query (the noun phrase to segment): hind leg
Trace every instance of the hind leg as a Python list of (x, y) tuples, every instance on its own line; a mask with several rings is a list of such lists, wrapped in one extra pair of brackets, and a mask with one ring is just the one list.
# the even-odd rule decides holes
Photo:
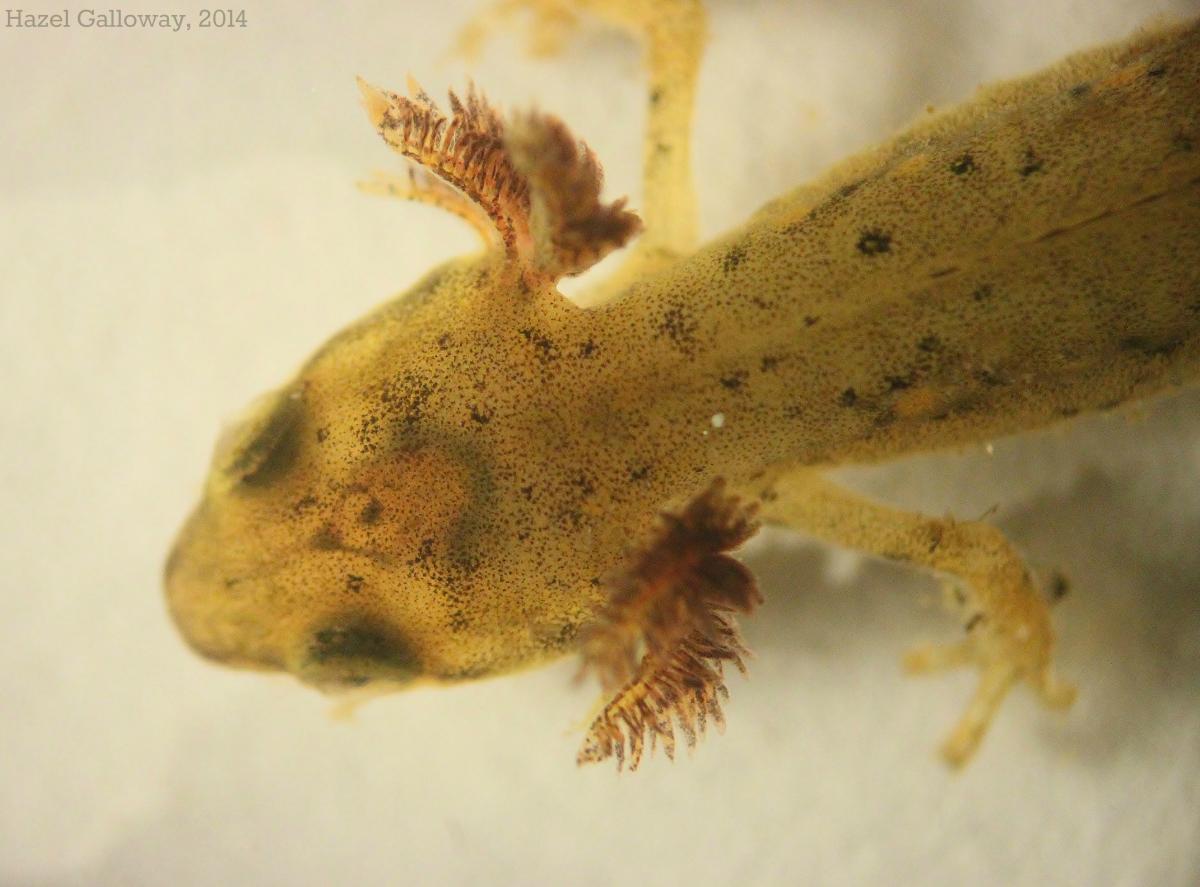
[(930, 569), (951, 577), (950, 599), (964, 611), (967, 638), (953, 645), (927, 645), (911, 651), (904, 661), (910, 672), (927, 672), (968, 665), (980, 669), (980, 681), (968, 707), (942, 746), (942, 754), (953, 766), (965, 763), (977, 748), (1009, 688), (1022, 681), (1034, 688), (1046, 706), (1065, 709), (1074, 700), (1074, 688), (1055, 677), (1052, 662), (1054, 639), (1047, 602), (1035, 584), (1029, 569), (1001, 532), (988, 524), (932, 518), (878, 504), (838, 486), (817, 472), (806, 469), (785, 473), (753, 490), (763, 499), (762, 518), (838, 545)]

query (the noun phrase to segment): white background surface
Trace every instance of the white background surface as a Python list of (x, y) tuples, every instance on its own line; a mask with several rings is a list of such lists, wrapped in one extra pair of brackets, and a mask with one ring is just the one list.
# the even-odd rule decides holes
[[(466, 68), (438, 61), (474, 3), (356, 3), (354, 11), (253, 2), (244, 31), (197, 31), (198, 7), (125, 5), (123, 10), (189, 12), (190, 33), (0, 30), (0, 120), (0, 377), (3, 381), (0, 706), (0, 883), (23, 884), (1195, 884), (1200, 858), (1200, 395), (1188, 393), (1129, 416), (1087, 419), (1065, 432), (998, 441), (994, 451), (916, 460), (850, 475), (856, 484), (898, 503), (974, 518), (988, 509), (1035, 563), (1063, 566), (1076, 584), (1059, 611), (1062, 671), (1083, 688), (1074, 711), (1057, 716), (1016, 692), (971, 768), (952, 777), (932, 755), (971, 690), (973, 675), (907, 680), (896, 663), (911, 642), (956, 636), (928, 578), (770, 534), (749, 552), (769, 602), (744, 628), (756, 655), (750, 681), (732, 680), (728, 732), (672, 766), (657, 758), (632, 777), (575, 768), (572, 726), (592, 700), (569, 686), (570, 664), (507, 679), (380, 699), (347, 724), (329, 718), (330, 702), (286, 679), (225, 671), (194, 658), (176, 637), (163, 609), (158, 576), (169, 541), (196, 495), (219, 424), (259, 391), (278, 383), (325, 337), (447, 256), (473, 246), (470, 232), (432, 209), (358, 195), (353, 179), (399, 165), (365, 123), (352, 75), (399, 88), (411, 70), (434, 95), (465, 82)], [(1200, 12), (1189, 0), (1027, 0), (919, 2), (717, 2), (701, 89), (697, 165), (705, 231), (714, 233), (844, 154), (885, 136), (925, 106), (966, 97), (977, 83), (1032, 70), (1069, 50), (1123, 35), (1158, 11)], [(610, 34), (575, 42), (570, 60), (535, 64), (508, 39), (494, 43), (474, 76), (502, 104), (538, 103), (563, 115), (607, 163), (610, 192), (637, 195), (641, 95), (633, 51)]]

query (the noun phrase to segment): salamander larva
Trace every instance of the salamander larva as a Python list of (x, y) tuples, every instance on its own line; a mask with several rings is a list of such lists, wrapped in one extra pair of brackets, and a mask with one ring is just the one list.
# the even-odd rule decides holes
[[(611, 697), (590, 728), (579, 759), (640, 758), (646, 737), (672, 748), (677, 727), (690, 738), (720, 712), (721, 666), (742, 664), (734, 616), (752, 611), (759, 595), (749, 570), (729, 554), (764, 521), (952, 577), (969, 617), (961, 644), (917, 649), (907, 661), (915, 671), (966, 665), (980, 670), (978, 690), (942, 750), (956, 764), (971, 756), (1008, 689), (1026, 683), (1051, 707), (1069, 706), (1075, 691), (1053, 673), (1054, 636), (1044, 593), (1005, 536), (984, 522), (932, 518), (879, 505), (839, 487), (821, 469), (979, 442), (1141, 399), (1192, 381), (1200, 367), (1200, 26), (1195, 22), (1139, 33), (1123, 43), (1077, 54), (1042, 72), (991, 87), (769, 203), (738, 228), (698, 246), (689, 161), (689, 126), (707, 19), (697, 0), (507, 0), (500, 12), (529, 8), (543, 36), (585, 9), (644, 39), (649, 77), (643, 213), (601, 199), (601, 166), (557, 118), (537, 112), (502, 116), (474, 88), (442, 110), (414, 83), (406, 96), (361, 84), (369, 120), (388, 145), (412, 163), (409, 175), (375, 180), (370, 189), (431, 203), (460, 215), (481, 234), (483, 251), (439, 265), (411, 289), (334, 336), (283, 387), (261, 399), (219, 443), (201, 501), (179, 535), (165, 568), (168, 605), (184, 637), (200, 654), (231, 665), (283, 670), (325, 690), (461, 681), (495, 675), (578, 651)], [(572, 302), (556, 283), (630, 243), (623, 266)]]

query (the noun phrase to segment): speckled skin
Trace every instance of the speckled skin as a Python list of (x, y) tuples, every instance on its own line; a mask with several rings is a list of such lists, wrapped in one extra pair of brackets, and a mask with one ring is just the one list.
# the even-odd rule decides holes
[[(670, 0), (655, 13), (691, 29), (678, 45), (621, 2), (583, 4), (648, 32), (653, 102), (647, 156), (676, 155), (647, 169), (647, 232), (624, 268), (580, 306), (498, 247), (442, 265), (409, 291), (336, 336), (220, 445), (200, 504), (180, 534), (165, 571), (170, 612), (195, 650), (228, 664), (283, 669), (325, 689), (478, 678), (546, 660), (573, 649), (577, 630), (604, 597), (603, 583), (667, 505), (692, 498), (719, 475), (762, 504), (763, 517), (839, 543), (957, 575), (972, 629), (963, 645), (913, 654), (914, 669), (972, 662), (984, 671), (978, 695), (944, 750), (952, 761), (967, 758), (1008, 686), (1024, 679), (1057, 706), (1072, 698), (1050, 671), (1053, 638), (1042, 597), (1004, 537), (988, 526), (922, 518), (865, 502), (822, 479), (816, 469), (986, 440), (1147, 396), (1193, 379), (1200, 365), (1200, 29), (1195, 22), (1073, 57), (1043, 73), (986, 90), (967, 105), (938, 115), (763, 208), (743, 226), (692, 251), (685, 133), (704, 20), (692, 1)], [(665, 223), (675, 200), (684, 220)]]

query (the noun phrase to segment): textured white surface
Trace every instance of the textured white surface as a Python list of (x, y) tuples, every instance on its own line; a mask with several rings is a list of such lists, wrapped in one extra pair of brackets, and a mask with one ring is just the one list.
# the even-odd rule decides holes
[[(348, 724), (328, 717), (329, 702), (286, 679), (223, 671), (192, 656), (175, 636), (162, 606), (158, 572), (170, 538), (193, 500), (221, 419), (285, 375), (326, 336), (445, 257), (471, 246), (471, 233), (431, 209), (358, 196), (353, 179), (396, 164), (363, 120), (352, 75), (399, 87), (410, 70), (435, 94), (464, 82), (465, 68), (438, 60), (473, 3), (357, 3), (353, 12), (253, 2), (244, 31), (0, 31), (2, 146), (0, 150), (0, 377), (6, 383), (0, 453), (3, 489), (0, 685), (0, 882), (7, 884), (418, 884), (1194, 884), (1200, 863), (1200, 403), (1195, 391), (1143, 410), (1144, 419), (1090, 418), (1068, 431), (995, 442), (995, 452), (930, 457), (847, 475), (855, 484), (900, 503), (971, 518), (989, 509), (1034, 562), (1065, 567), (1076, 589), (1059, 610), (1063, 672), (1082, 684), (1081, 701), (1066, 717), (1042, 710), (1022, 691), (1010, 700), (976, 762), (955, 778), (931, 754), (970, 690), (971, 675), (909, 681), (896, 662), (909, 643), (956, 633), (927, 578), (769, 534), (748, 555), (769, 601), (745, 629), (756, 655), (750, 681), (732, 680), (728, 731), (673, 767), (654, 759), (632, 778), (572, 764), (578, 736), (567, 731), (592, 700), (569, 686), (569, 664), (508, 679), (381, 699)], [(700, 99), (697, 167), (705, 230), (715, 232), (849, 151), (883, 137), (927, 104), (966, 98), (976, 83), (1025, 72), (1076, 48), (1123, 35), (1158, 12), (1200, 12), (1195, 0), (974, 0), (958, 3), (818, 0), (716, 4)], [(501, 103), (537, 102), (562, 114), (606, 162), (611, 193), (636, 193), (641, 101), (633, 52), (610, 34), (575, 42), (570, 60), (531, 63), (507, 40), (493, 45), (474, 76)]]

